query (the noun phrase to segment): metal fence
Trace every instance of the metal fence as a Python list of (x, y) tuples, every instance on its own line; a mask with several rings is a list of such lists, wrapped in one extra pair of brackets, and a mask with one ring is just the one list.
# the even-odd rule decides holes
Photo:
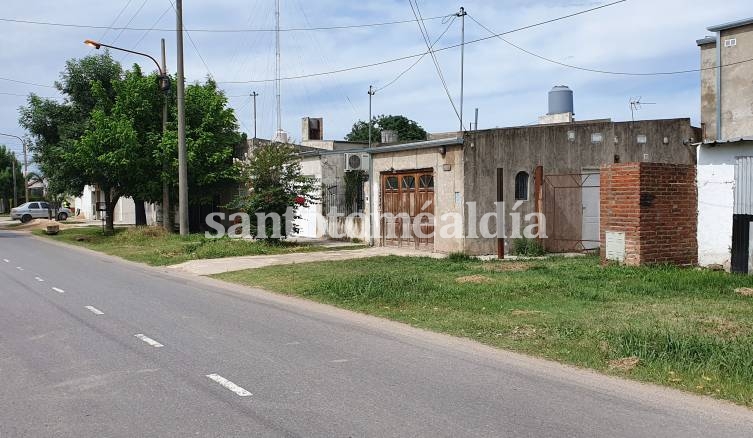
[(337, 213), (348, 215), (355, 213), (362, 213), (364, 210), (364, 195), (363, 190), (357, 190), (356, 195), (354, 199), (347, 199), (345, 188), (345, 184), (336, 184), (332, 185), (324, 185), (322, 191), (322, 210), (325, 215), (333, 211)]

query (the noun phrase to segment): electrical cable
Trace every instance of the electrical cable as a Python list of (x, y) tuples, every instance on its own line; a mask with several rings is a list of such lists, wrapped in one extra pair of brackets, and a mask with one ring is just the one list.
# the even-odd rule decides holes
[[(196, 53), (200, 59), (208, 73), (210, 79), (215, 77), (214, 76), (204, 58), (201, 54), (189, 31), (187, 31), (184, 26), (183, 30), (186, 34), (188, 38)], [(172, 0), (168, 0), (173, 8), (177, 15), (177, 10), (173, 1)]]
[(459, 120), (460, 120), (460, 115), (451, 94), (447, 83), (443, 74), (438, 60), (433, 50), (428, 32), (423, 23), (417, 1), (414, 9), (413, 0), (408, 0), (420, 29), (421, 33), (434, 64), (438, 75), (450, 103)]
[[(376, 92), (379, 92), (385, 89), (395, 83), (416, 66), (423, 60), (427, 53), (424, 53), (412, 64), (395, 77), (395, 78), (383, 86), (377, 89)], [(448, 25), (445, 29), (440, 35), (434, 42), (431, 46), (433, 48), (444, 36), (449, 30), (457, 17), (453, 16)]]
[[(473, 16), (469, 15), (469, 18), (485, 30), (502, 41), (518, 50), (536, 58), (561, 66), (568, 68), (594, 73), (619, 76), (664, 76), (693, 73), (701, 72), (707, 70), (717, 69), (716, 66), (701, 68), (675, 71), (655, 72), (629, 72), (613, 71), (583, 67), (565, 63), (544, 56), (533, 52), (513, 43), (506, 39), (502, 38), (501, 34), (497, 34), (474, 18)], [(727, 67), (753, 61), (753, 58), (721, 65), (721, 67)]]
[[(86, 25), (71, 23), (62, 23), (43, 21), (28, 20), (5, 18), (0, 18), (0, 22), (6, 22), (20, 24), (38, 25), (58, 27), (80, 28), (89, 29), (124, 30), (133, 31), (146, 31), (151, 29), (135, 27), (121, 27), (94, 25)], [(358, 28), (363, 28), (387, 26), (399, 24), (413, 23), (415, 20), (398, 20), (394, 21), (347, 25), (292, 28), (280, 28), (281, 32), (321, 31), (330, 30), (344, 30)], [(273, 33), (277, 31), (274, 29), (255, 29), (251, 28), (243, 29), (213, 29), (207, 28), (183, 29), (187, 31), (193, 32), (222, 33), (266, 32)], [(162, 28), (150, 30), (165, 32), (174, 32), (176, 29)], [(443, 16), (426, 18), (427, 21), (446, 18)], [(116, 19), (120, 18), (121, 12)]]
[[(535, 23), (503, 32), (497, 34), (464, 42), (467, 45), (489, 40), (504, 35), (514, 33), (574, 17), (619, 4), (629, 0), (619, 0), (614, 2), (598, 6), (555, 18)], [(335, 70), (315, 73), (305, 75), (284, 77), (280, 80), (291, 80), (336, 74), (379, 66), (427, 55), (429, 51), (421, 53), (414, 54), (372, 63), (343, 68)], [(257, 79), (259, 80), (235, 81), (220, 81), (217, 83), (226, 84), (240, 84), (270, 82), (276, 81), (273, 79)], [(433, 50), (434, 53), (458, 48), (462, 45), (458, 43)]]

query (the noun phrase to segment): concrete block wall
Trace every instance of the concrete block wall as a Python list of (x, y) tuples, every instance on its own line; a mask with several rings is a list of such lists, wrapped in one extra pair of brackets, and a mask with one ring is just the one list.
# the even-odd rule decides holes
[(634, 265), (665, 263), (679, 265), (697, 265), (697, 213), (696, 166), (658, 163), (626, 163), (602, 166), (600, 196), (601, 208), (601, 259), (606, 262), (606, 231), (620, 231), (625, 233), (625, 264)]

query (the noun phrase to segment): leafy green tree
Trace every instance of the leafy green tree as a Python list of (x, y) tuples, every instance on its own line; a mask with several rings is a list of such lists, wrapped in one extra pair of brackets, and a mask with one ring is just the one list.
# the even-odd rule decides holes
[[(41, 170), (50, 179), (50, 187), (60, 192), (80, 195), (85, 185), (97, 185), (104, 194), (107, 213), (107, 229), (112, 230), (113, 209), (121, 196), (133, 197), (137, 208), (137, 223), (146, 223), (143, 202), (161, 202), (163, 181), (171, 187), (172, 198), (177, 198), (177, 125), (175, 92), (168, 95), (169, 117), (166, 134), (162, 129), (162, 108), (165, 97), (158, 89), (156, 74), (144, 75), (138, 65), (126, 72), (106, 53), (68, 62), (56, 87), (66, 96), (62, 103), (30, 95), (27, 106), (21, 109), (20, 123), (30, 132), (34, 142), (32, 149)], [(192, 84), (186, 87), (186, 134), (189, 170), (189, 199), (192, 204), (204, 204), (235, 179), (232, 157), (233, 150), (241, 139), (233, 110), (227, 107), (227, 99), (212, 80), (202, 84)]]
[(16, 197), (18, 200), (23, 192), (24, 177), (21, 168), (21, 163), (15, 156), (11, 150), (4, 145), (0, 145), (0, 199), (4, 200), (6, 205), (11, 205), (13, 201), (13, 192), (14, 188), (13, 179), (13, 164), (15, 161), (16, 179)]
[[(320, 200), (316, 193), (320, 188), (315, 178), (303, 175), (296, 148), (290, 144), (272, 143), (257, 148), (249, 159), (238, 164), (240, 180), (248, 185), (248, 194), (239, 196), (231, 203), (230, 207), (239, 209), (249, 214), (251, 223), (251, 230), (254, 235), (259, 235), (262, 227), (268, 240), (274, 240), (272, 221), (260, 224), (256, 213), (269, 214), (277, 214), (281, 219), (281, 234), (283, 238), (300, 230), (294, 223), (289, 230), (283, 217), (289, 208), (305, 207)], [(293, 218), (301, 218), (296, 213)]]
[[(381, 130), (388, 130), (396, 131), (400, 141), (417, 141), (426, 140), (428, 135), (426, 131), (416, 122), (401, 115), (381, 115), (373, 117), (372, 122), (372, 142), (379, 143), (381, 139)], [(345, 140), (357, 142), (368, 142), (369, 132), (368, 122), (360, 120), (353, 125), (350, 133), (345, 136)]]

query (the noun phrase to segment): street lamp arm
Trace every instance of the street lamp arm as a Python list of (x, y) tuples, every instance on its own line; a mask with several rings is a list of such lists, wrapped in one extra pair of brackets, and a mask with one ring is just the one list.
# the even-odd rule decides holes
[(0, 133), (1, 136), (5, 136), (15, 138), (22, 142), (22, 145), (26, 143), (25, 142), (21, 137), (15, 135), (3, 133)]
[(99, 49), (102, 47), (110, 48), (111, 49), (125, 52), (146, 57), (152, 60), (155, 64), (161, 76), (166, 76), (157, 60), (155, 58), (148, 54), (127, 49), (119, 47), (113, 46), (87, 39), (84, 42), (85, 44), (95, 48), (95, 49)]

